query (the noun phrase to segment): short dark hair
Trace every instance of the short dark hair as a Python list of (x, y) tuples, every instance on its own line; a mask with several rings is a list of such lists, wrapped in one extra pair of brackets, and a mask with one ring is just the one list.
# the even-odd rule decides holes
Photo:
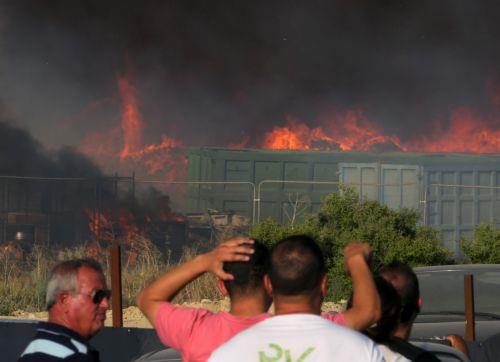
[(273, 292), (277, 295), (291, 296), (308, 294), (320, 285), (321, 279), (326, 274), (325, 259), (322, 250), (316, 242), (308, 236), (304, 235), (295, 235), (286, 238), (278, 242), (273, 248), (271, 252), (271, 263), (269, 271), (269, 277), (273, 288)]
[(398, 325), (402, 308), (401, 298), (392, 284), (380, 276), (375, 276), (374, 279), (375, 284), (381, 303), (381, 317), (374, 326), (368, 328), (366, 332), (376, 343), (382, 343), (388, 340)]
[(234, 276), (234, 280), (226, 281), (224, 282), (230, 296), (232, 297), (236, 294), (247, 294), (252, 292), (263, 285), (263, 277), (267, 274), (269, 265), (269, 251), (266, 245), (256, 240), (255, 240), (253, 245), (254, 253), (250, 255), (250, 259), (247, 261), (229, 262), (224, 262), (223, 267), (224, 271)]
[(390, 282), (394, 287), (400, 296), (402, 303), (402, 309), (400, 319), (400, 323), (407, 324), (420, 312), (420, 306), (419, 302), (420, 296), (419, 285), (417, 277), (410, 266), (404, 263), (396, 261), (381, 267), (379, 273), (382, 277)]
[(101, 274), (104, 274), (101, 265), (93, 259), (87, 258), (83, 259), (73, 259), (61, 262), (54, 266), (50, 273), (47, 283), (46, 296), (47, 310), (50, 310), (56, 302), (57, 295), (62, 291), (77, 293), (79, 287), (77, 278), (78, 270), (83, 267), (92, 269)]

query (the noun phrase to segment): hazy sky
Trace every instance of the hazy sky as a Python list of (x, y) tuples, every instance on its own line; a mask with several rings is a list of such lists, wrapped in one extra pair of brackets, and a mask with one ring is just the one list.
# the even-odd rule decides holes
[(428, 132), (433, 119), (445, 119), (456, 108), (467, 107), (484, 116), (493, 127), (499, 128), (500, 84), (500, 5), (495, 0), (473, 1), (440, 0), (418, 1), (392, 0), (253, 1), (125, 0), (0, 0), (0, 103), (2, 117), (26, 128), (46, 146), (79, 145), (88, 132), (119, 126), (120, 102), (116, 81), (117, 74), (127, 73), (135, 86), (146, 126), (145, 139), (155, 143), (163, 133), (182, 139), (188, 145), (226, 145), (240, 140), (243, 136), (256, 137), (290, 115), (314, 127), (325, 114), (361, 107), (369, 119), (382, 125), (384, 129), (405, 138), (412, 134)]

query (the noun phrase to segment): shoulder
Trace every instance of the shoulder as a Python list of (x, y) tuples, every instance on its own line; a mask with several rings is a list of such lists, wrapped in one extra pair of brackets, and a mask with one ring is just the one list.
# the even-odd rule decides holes
[(323, 313), (322, 312), (321, 317), (331, 322), (342, 325), (345, 325), (345, 317), (343, 313), (333, 312), (329, 312), (327, 313)]
[[(240, 333), (214, 351), (209, 361), (226, 361), (231, 360), (248, 361), (253, 360), (250, 356), (271, 356), (287, 352), (297, 356), (301, 353), (305, 356), (314, 351), (316, 360), (332, 353), (337, 353), (341, 360), (347, 360), (355, 355), (363, 356), (358, 360), (383, 361), (382, 355), (373, 342), (361, 334), (344, 327), (332, 323), (318, 316), (298, 314), (272, 317), (257, 324)], [(245, 354), (240, 353), (244, 350)]]
[(204, 308), (197, 308), (185, 306), (181, 306), (166, 302), (163, 302), (158, 310), (158, 314), (167, 315), (167, 314), (176, 313), (187, 313), (191, 314), (208, 315), (215, 314)]
[(165, 302), (159, 307), (156, 317), (156, 323), (164, 323), (171, 319), (177, 323), (186, 320), (194, 320), (214, 315), (215, 314), (206, 309), (202, 308), (194, 308), (182, 306), (177, 306), (173, 304)]
[(33, 340), (27, 346), (20, 357), (20, 361), (57, 361), (67, 359), (78, 361), (79, 357), (83, 358), (92, 352), (90, 346), (79, 336), (74, 332), (62, 326), (49, 323), (39, 323), (37, 332)]
[(78, 352), (75, 347), (71, 348), (71, 346), (66, 343), (62, 343), (51, 340), (44, 339), (40, 338), (36, 338), (30, 342), (22, 354), (21, 353), (20, 361), (57, 361), (62, 360), (68, 358), (77, 354)]

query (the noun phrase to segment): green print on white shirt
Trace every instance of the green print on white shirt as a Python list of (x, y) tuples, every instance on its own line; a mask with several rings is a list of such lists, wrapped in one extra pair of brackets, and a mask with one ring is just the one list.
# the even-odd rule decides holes
[(315, 350), (315, 347), (309, 347), (295, 360), (292, 359), (291, 353), (289, 349), (284, 349), (278, 345), (270, 342), (269, 346), (274, 352), (275, 355), (270, 357), (263, 351), (259, 351), (259, 362), (276, 362), (282, 360), (282, 357), (284, 357), (283, 361), (288, 362), (301, 362), (305, 361), (308, 356)]

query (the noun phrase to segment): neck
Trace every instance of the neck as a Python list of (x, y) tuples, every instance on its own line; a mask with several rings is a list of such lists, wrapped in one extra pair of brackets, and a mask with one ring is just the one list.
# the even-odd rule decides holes
[(308, 314), (321, 315), (321, 303), (319, 303), (315, 300), (307, 296), (297, 296), (274, 296), (275, 310), (275, 315), (296, 314)]
[(404, 325), (400, 324), (396, 329), (395, 333), (394, 331), (394, 336), (398, 337), (404, 340), (408, 340), (410, 335), (411, 331), (412, 324), (406, 325)]
[[(75, 328), (75, 326), (71, 321), (66, 318), (66, 314), (62, 312), (58, 312), (56, 307), (53, 307), (49, 312), (48, 322), (56, 324), (61, 325), (81, 335), (78, 331), (78, 328)], [(89, 336), (82, 336), (82, 338), (87, 339), (89, 339)]]
[(231, 304), (229, 313), (235, 316), (240, 317), (252, 317), (267, 312), (269, 308), (269, 302), (268, 304), (264, 295), (259, 295), (260, 293), (255, 294), (257, 295), (247, 296), (234, 296), (231, 299)]

